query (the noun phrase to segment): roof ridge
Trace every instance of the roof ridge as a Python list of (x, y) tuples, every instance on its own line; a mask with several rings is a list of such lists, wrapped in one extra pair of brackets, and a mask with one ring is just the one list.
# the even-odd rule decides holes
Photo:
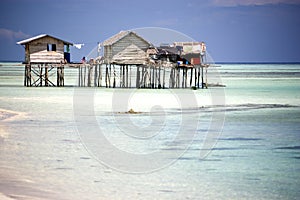
[(47, 34), (39, 34), (41, 35), (37, 35), (33, 37), (17, 42), (17, 44), (22, 45), (38, 39), (45, 37), (47, 37), (47, 36), (61, 41), (67, 44), (72, 45), (73, 45), (73, 43), (66, 41), (51, 35)]

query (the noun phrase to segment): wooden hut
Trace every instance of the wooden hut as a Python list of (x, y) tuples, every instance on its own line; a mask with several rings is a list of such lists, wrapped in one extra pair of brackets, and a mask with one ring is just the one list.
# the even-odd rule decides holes
[(134, 32), (130, 31), (122, 31), (103, 42), (105, 63), (112, 64), (118, 64), (122, 65), (123, 64), (132, 65), (147, 64), (148, 58), (147, 54), (147, 50), (151, 45), (150, 43)]
[[(137, 74), (137, 79), (140, 79), (140, 66), (148, 66), (149, 61), (149, 57), (148, 50), (152, 45), (147, 41), (143, 38), (132, 31), (122, 31), (117, 34), (104, 41), (102, 44), (104, 52), (102, 60), (105, 65), (105, 87), (117, 87), (117, 82), (119, 83), (119, 87), (124, 87), (126, 88), (131, 87), (131, 79), (133, 75), (134, 70)], [(136, 80), (137, 87), (139, 87), (139, 80)], [(132, 66), (135, 66), (135, 69), (132, 69)], [(119, 66), (118, 70), (115, 65)], [(99, 67), (99, 73), (101, 70)]]
[(46, 34), (42, 34), (28, 39), (17, 42), (17, 44), (26, 46), (25, 47), (25, 63), (57, 63), (66, 62), (64, 61), (70, 62), (70, 56), (69, 47), (74, 44), (71, 43)]
[[(64, 84), (64, 64), (70, 62), (70, 56), (69, 47), (74, 44), (71, 43), (46, 34), (42, 34), (34, 37), (17, 42), (17, 44), (25, 46), (25, 67), (24, 86), (63, 86)], [(55, 69), (57, 74), (56, 85), (55, 85), (55, 81), (49, 79), (55, 74)]]

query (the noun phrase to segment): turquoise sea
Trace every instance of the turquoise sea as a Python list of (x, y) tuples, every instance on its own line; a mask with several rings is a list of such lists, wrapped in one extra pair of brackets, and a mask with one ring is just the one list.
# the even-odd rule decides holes
[[(299, 199), (300, 192), (300, 64), (223, 64), (208, 72), (208, 82), (216, 80), (212, 77), (217, 75), (226, 87), (214, 87), (202, 90), (179, 89), (169, 90), (132, 89), (76, 88), (77, 70), (66, 69), (65, 87), (23, 87), (24, 66), (18, 63), (0, 63), (0, 198), (15, 199), (201, 199)], [(132, 114), (126, 113), (131, 108), (138, 113)]]

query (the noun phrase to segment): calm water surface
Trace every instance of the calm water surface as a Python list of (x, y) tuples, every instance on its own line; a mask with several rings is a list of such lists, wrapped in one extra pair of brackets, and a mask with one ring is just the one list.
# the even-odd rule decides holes
[[(76, 88), (72, 87), (56, 88), (23, 88), (23, 67), (13, 63), (0, 63), (0, 109), (19, 113), (13, 118), (0, 121), (0, 193), (14, 199), (298, 199), (300, 192), (300, 65), (292, 64), (223, 64), (218, 70), (226, 87), (192, 91), (198, 103), (198, 107), (179, 104), (175, 94), (185, 95), (185, 90), (127, 90), (132, 93), (129, 107), (142, 113), (131, 115), (123, 113), (128, 110), (113, 110), (114, 106), (112, 102), (116, 90), (101, 88)], [(94, 98), (94, 115), (103, 136), (116, 148), (133, 155), (143, 154), (148, 155), (160, 149), (166, 149), (168, 153), (162, 159), (170, 160), (169, 164), (150, 173), (134, 173), (128, 169), (126, 173), (100, 160), (90, 151), (93, 144), (87, 142), (84, 134), (91, 134), (92, 124), (86, 123), (86, 131), (79, 131), (74, 114), (74, 93), (78, 93), (84, 99), (85, 95), (92, 93)], [(226, 113), (221, 135), (216, 134), (212, 135), (217, 141), (204, 159), (200, 159), (200, 151), (207, 150), (202, 145), (206, 138), (214, 113)], [(190, 138), (180, 137), (177, 146), (171, 142), (179, 131), (188, 136), (197, 122), (195, 134), (186, 151), (180, 146)], [(213, 91), (224, 89), (226, 106), (212, 106), (211, 102)], [(66, 70), (67, 77), (66, 86), (76, 85), (77, 70)], [(139, 133), (131, 127), (141, 128), (145, 133), (156, 134), (143, 139), (132, 137), (131, 133)], [(100, 144), (98, 150), (112, 156), (114, 160), (123, 160), (122, 155), (109, 154)], [(175, 157), (177, 151), (181, 151), (183, 155)], [(183, 126), (183, 119), (191, 122)], [(95, 140), (100, 136), (95, 134)], [(150, 166), (155, 163), (146, 163)], [(139, 162), (128, 165), (133, 166)]]

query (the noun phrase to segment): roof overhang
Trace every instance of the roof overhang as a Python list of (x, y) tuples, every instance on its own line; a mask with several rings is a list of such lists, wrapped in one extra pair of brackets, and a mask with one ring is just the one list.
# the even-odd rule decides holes
[(24, 45), (33, 41), (36, 40), (46, 37), (50, 37), (57, 40), (62, 41), (64, 44), (69, 45), (73, 45), (73, 43), (66, 41), (50, 35), (46, 34), (40, 34), (42, 35), (38, 35), (34, 37), (33, 37), (17, 42), (17, 44), (22, 45)]

